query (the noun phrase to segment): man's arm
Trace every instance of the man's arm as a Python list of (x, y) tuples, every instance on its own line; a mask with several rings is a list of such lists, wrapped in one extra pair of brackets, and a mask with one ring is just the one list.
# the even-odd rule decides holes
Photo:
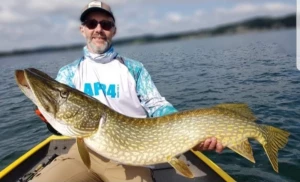
[(168, 102), (165, 98), (161, 96), (152, 80), (150, 75), (147, 70), (143, 67), (141, 67), (138, 77), (136, 87), (139, 99), (140, 99), (142, 105), (148, 113), (148, 117), (157, 117), (162, 116), (173, 113), (178, 111), (173, 107), (173, 105)]
[(67, 85), (71, 87), (75, 88), (75, 86), (73, 82), (74, 76), (79, 64), (82, 60), (84, 58), (82, 58), (75, 61), (70, 64), (63, 66), (58, 72), (56, 79), (59, 82)]
[(153, 82), (150, 75), (146, 69), (144, 68), (143, 64), (137, 61), (128, 58), (122, 57), (121, 59), (133, 77), (135, 81), (136, 85), (136, 92), (141, 104), (144, 108), (146, 112), (148, 117), (157, 117), (162, 116), (173, 113), (178, 111), (165, 99), (165, 98), (161, 96)]

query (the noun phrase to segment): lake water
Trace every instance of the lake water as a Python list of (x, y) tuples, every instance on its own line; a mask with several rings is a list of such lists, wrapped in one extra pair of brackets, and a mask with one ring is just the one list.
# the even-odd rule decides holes
[[(115, 49), (124, 56), (141, 61), (150, 73), (161, 94), (179, 110), (184, 110), (210, 106), (220, 103), (229, 102), (243, 102), (248, 104), (258, 118), (257, 122), (278, 127), (289, 131), (291, 135), (285, 148), (279, 151), (279, 174), (273, 171), (272, 167), (260, 144), (251, 141), (253, 148), (256, 165), (228, 149), (221, 154), (213, 152), (205, 152), (211, 159), (238, 181), (300, 181), (300, 81), (300, 72), (296, 68), (296, 30), (288, 30), (274, 31), (222, 36), (210, 38), (183, 40), (149, 44), (117, 47)], [(0, 58), (0, 158), (0, 166), (1, 170), (21, 155), (50, 135), (44, 124), (34, 113), (34, 106), (21, 92), (14, 81), (14, 70), (32, 67), (40, 69), (54, 77), (60, 67), (76, 59), (81, 56), (82, 50), (67, 51), (44, 53), (36, 53), (22, 56), (6, 57)]]

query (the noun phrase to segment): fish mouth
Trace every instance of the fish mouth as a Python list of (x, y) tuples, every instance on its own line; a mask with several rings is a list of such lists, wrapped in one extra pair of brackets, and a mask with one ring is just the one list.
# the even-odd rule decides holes
[[(16, 70), (15, 73), (15, 78), (17, 83), (20, 88), (25, 94), (28, 97), (33, 101), (35, 105), (43, 107), (46, 111), (51, 113), (55, 116), (56, 111), (57, 109), (55, 106), (55, 100), (52, 96), (52, 93), (46, 92), (43, 86), (45, 82), (53, 82), (51, 77), (44, 73), (36, 69), (32, 68), (27, 68), (29, 69), (21, 70)], [(53, 90), (54, 89), (48, 86), (49, 89)]]
[(17, 84), (23, 93), (36, 105), (38, 104), (37, 100), (34, 95), (30, 87), (30, 85), (27, 79), (26, 80), (25, 71), (23, 70), (16, 70), (15, 73), (15, 79), (17, 83)]
[(30, 89), (29, 85), (26, 78), (25, 77), (25, 71), (23, 70), (16, 70), (15, 73), (15, 77), (18, 84), (29, 89)]
[(32, 68), (27, 68), (29, 69), (21, 70), (15, 70), (15, 78), (19, 86), (24, 87), (28, 89), (31, 89), (30, 84), (30, 82), (28, 78), (28, 75), (35, 75), (35, 77), (41, 77), (39, 78), (43, 80), (47, 79), (48, 81), (51, 80), (52, 80), (52, 78), (46, 74), (36, 69)]
[[(57, 130), (59, 130), (55, 126), (62, 125), (58, 127), (63, 128), (61, 126), (66, 125), (63, 121), (55, 122), (51, 122), (56, 119), (56, 111), (57, 111), (55, 98), (50, 94), (55, 92), (54, 91), (50, 92), (46, 90), (51, 90), (54, 88), (51, 88), (51, 82), (50, 84), (46, 84), (46, 82), (52, 81), (53, 83), (53, 79), (49, 76), (42, 72), (33, 68), (27, 68), (29, 69), (19, 70), (15, 70), (15, 79), (17, 83), (17, 84), (21, 90), (38, 108), (47, 121), (49, 123)], [(46, 87), (45, 86), (45, 85), (50, 85)]]
[[(72, 137), (81, 136), (87, 136), (94, 132), (98, 127), (91, 129), (82, 130), (75, 125), (77, 124), (69, 123), (65, 119), (73, 118), (80, 113), (80, 109), (70, 113), (62, 113), (63, 109), (59, 110), (66, 105), (63, 105), (67, 102), (67, 98), (62, 98), (61, 92), (73, 88), (67, 88), (65, 85), (58, 82), (54, 79), (48, 75), (36, 69), (32, 68), (21, 70), (15, 70), (15, 79), (18, 85), (21, 90), (38, 108), (49, 124), (56, 130), (63, 135)], [(74, 89), (73, 92), (80, 92)]]

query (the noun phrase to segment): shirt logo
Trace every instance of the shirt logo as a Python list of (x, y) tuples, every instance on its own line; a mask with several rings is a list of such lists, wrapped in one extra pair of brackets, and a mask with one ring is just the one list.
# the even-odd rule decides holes
[(89, 83), (85, 83), (84, 86), (84, 93), (85, 93), (91, 96), (100, 96), (98, 95), (102, 94), (107, 97), (115, 98), (119, 98), (119, 85), (117, 84), (103, 84), (99, 82), (95, 82), (94, 84)]
[(102, 7), (102, 3), (100, 2), (91, 2), (88, 4), (88, 8), (93, 7), (100, 7), (101, 8)]

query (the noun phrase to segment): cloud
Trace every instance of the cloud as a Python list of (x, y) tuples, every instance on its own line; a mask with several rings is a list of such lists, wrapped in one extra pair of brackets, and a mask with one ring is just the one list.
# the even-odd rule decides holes
[(196, 10), (194, 13), (194, 14), (196, 17), (200, 17), (204, 15), (205, 13), (205, 11), (201, 10)]
[(266, 3), (265, 5), (264, 3), (263, 9), (264, 9), (268, 11), (283, 12), (296, 11), (296, 6), (289, 5), (281, 3)]
[[(106, 0), (111, 5), (117, 20), (117, 34), (116, 38), (147, 34), (163, 34), (173, 32), (178, 32), (201, 29), (231, 22), (238, 21), (253, 17), (266, 15), (271, 16), (279, 16), (296, 12), (296, 6), (290, 0), (279, 0), (276, 2), (272, 2), (265, 0), (255, 0), (251, 1), (241, 0), (224, 0), (223, 4), (216, 0), (194, 0), (188, 1), (178, 0), (174, 1), (168, 0), (164, 1), (134, 0)], [(51, 0), (44, 1), (38, 0), (32, 0), (12, 1), (4, 0), (0, 6), (0, 38), (3, 42), (0, 46), (0, 50), (7, 50), (52, 45), (62, 45), (74, 43), (83, 43), (83, 39), (78, 30), (79, 22), (79, 15), (82, 9), (90, 0), (71, 1)], [(285, 3), (288, 1), (292, 3)]]
[(16, 23), (21, 21), (25, 21), (26, 19), (26, 17), (22, 16), (22, 15), (12, 11), (9, 9), (5, 9), (0, 11), (0, 23), (12, 23), (16, 22)]
[(218, 8), (214, 11), (217, 13), (224, 14), (237, 14), (252, 13), (256, 11), (257, 9), (257, 7), (255, 5), (251, 4), (239, 4), (234, 7), (232, 8)]
[[(225, 8), (216, 6), (215, 8), (210, 11), (205, 10), (200, 8), (196, 10), (192, 14), (188, 15), (183, 15), (179, 12), (166, 13), (166, 19), (162, 19), (159, 23), (157, 21), (156, 24), (160, 24), (164, 26), (166, 32), (174, 30), (179, 31), (184, 31), (212, 27), (223, 24), (240, 21), (254, 17), (263, 16), (273, 16), (273, 17), (285, 15), (291, 13), (296, 13), (296, 7), (292, 5), (277, 2), (273, 3), (267, 2), (262, 4), (240, 3), (233, 5), (235, 6)], [(176, 24), (173, 23), (176, 22)]]
[(227, 23), (240, 21), (254, 17), (263, 16), (267, 16), (276, 17), (285, 15), (290, 13), (294, 13), (296, 12), (296, 8), (295, 6), (282, 3), (272, 3), (268, 2), (266, 3), (260, 4), (240, 3), (230, 8), (217, 8), (209, 15), (210, 17), (211, 26), (215, 26), (219, 24), (225, 24)]
[(171, 13), (167, 13), (166, 16), (166, 20), (172, 22), (173, 23), (177, 23), (183, 20), (183, 18), (181, 14), (179, 13), (173, 12), (169, 12)]
[(17, 1), (2, 1), (0, 5), (0, 23), (10, 23), (26, 21), (28, 19), (24, 15), (20, 13), (21, 8), (17, 3)]
[(245, 14), (260, 15), (269, 15), (273, 16), (280, 15), (291, 12), (296, 12), (296, 8), (295, 6), (289, 5), (282, 3), (269, 3), (259, 4), (241, 3), (243, 4), (238, 4), (231, 8), (217, 8), (215, 11), (215, 13), (225, 15), (241, 15)]

